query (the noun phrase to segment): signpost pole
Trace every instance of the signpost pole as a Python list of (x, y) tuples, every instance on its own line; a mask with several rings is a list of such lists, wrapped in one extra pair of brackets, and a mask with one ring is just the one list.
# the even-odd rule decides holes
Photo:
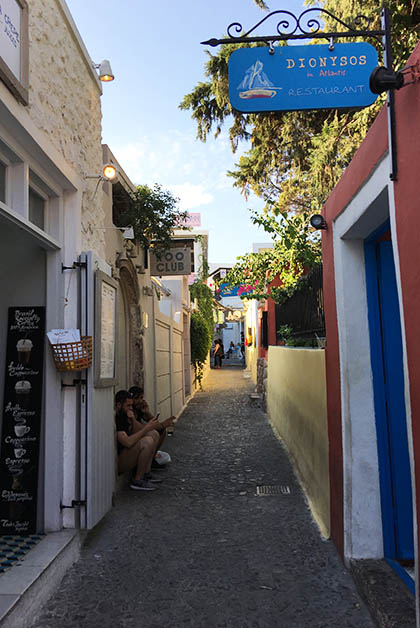
[[(397, 180), (398, 168), (396, 134), (395, 105), (395, 95), (394, 90), (390, 89), (387, 94), (388, 126), (389, 150), (391, 157), (391, 166), (390, 179), (393, 181)], [(384, 57), (384, 64), (386, 68), (391, 69), (393, 65), (393, 59), (391, 39), (391, 31), (390, 16), (388, 7), (384, 7), (382, 10), (381, 20), (384, 33), (383, 39)]]

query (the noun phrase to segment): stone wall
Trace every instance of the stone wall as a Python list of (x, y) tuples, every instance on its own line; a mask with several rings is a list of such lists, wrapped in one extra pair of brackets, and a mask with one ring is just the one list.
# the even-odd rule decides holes
[(80, 177), (83, 182), (82, 199), (82, 247), (86, 250), (93, 250), (104, 258), (104, 231), (100, 228), (104, 223), (102, 203), (102, 185), (95, 191), (97, 180), (84, 178), (85, 174), (100, 173), (102, 166), (100, 85), (92, 72), (86, 52), (65, 5), (61, 0), (30, 0), (29, 5), (29, 99), (28, 111), (32, 120)]
[(256, 390), (261, 396), (261, 407), (265, 412), (267, 407), (266, 401), (267, 391), (268, 363), (265, 358), (258, 358), (257, 363), (257, 385)]

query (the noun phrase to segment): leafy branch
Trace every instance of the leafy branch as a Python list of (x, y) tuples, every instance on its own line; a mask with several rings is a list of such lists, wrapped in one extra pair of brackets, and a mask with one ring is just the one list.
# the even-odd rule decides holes
[(132, 226), (133, 228), (136, 242), (147, 248), (154, 241), (158, 243), (160, 248), (166, 250), (170, 248), (172, 234), (182, 223), (186, 218), (189, 212), (181, 211), (178, 207), (179, 199), (174, 197), (170, 191), (163, 189), (161, 185), (156, 184), (152, 187), (143, 184), (138, 186), (131, 200), (121, 212), (118, 217), (119, 226)]

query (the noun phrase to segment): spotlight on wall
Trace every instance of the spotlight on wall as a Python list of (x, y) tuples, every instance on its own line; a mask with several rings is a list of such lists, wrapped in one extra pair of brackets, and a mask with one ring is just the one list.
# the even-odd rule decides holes
[(122, 233), (123, 238), (126, 239), (133, 240), (135, 237), (133, 227), (130, 226), (122, 229), (123, 232)]
[(102, 177), (107, 181), (111, 182), (115, 180), (117, 178), (118, 174), (118, 169), (115, 165), (111, 163), (108, 163), (103, 165), (102, 172)]
[(314, 214), (310, 219), (310, 223), (313, 228), (317, 230), (326, 230), (327, 228), (327, 224), (324, 218), (321, 214)]
[(396, 72), (383, 66), (377, 66), (372, 72), (370, 76), (369, 83), (370, 90), (375, 94), (379, 94), (392, 89), (400, 89), (404, 83), (404, 77), (401, 71)]
[(100, 181), (114, 183), (116, 182), (118, 175), (118, 168), (114, 164), (108, 163), (103, 165), (102, 170), (99, 174), (89, 174), (85, 175), (84, 179), (97, 179), (99, 186)]
[(102, 82), (109, 82), (114, 80), (114, 76), (111, 69), (110, 63), (107, 59), (98, 64), (93, 64), (93, 67), (98, 70), (98, 74), (99, 78)]

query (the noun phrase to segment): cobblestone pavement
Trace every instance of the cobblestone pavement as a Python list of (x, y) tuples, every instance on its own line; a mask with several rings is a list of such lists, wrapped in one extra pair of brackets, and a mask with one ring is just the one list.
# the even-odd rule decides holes
[[(374, 625), (332, 543), (321, 539), (281, 445), (274, 435), (264, 413), (251, 405), (248, 396), (252, 385), (242, 369), (225, 368), (210, 373), (204, 385), (206, 391), (197, 393), (181, 417), (173, 437), (167, 439), (166, 447), (173, 459), (170, 469), (160, 474), (166, 478), (158, 491), (139, 494), (124, 488), (117, 496), (115, 507), (88, 537), (80, 560), (66, 575), (57, 593), (44, 608), (32, 628), (308, 628), (370, 628)], [(290, 487), (276, 495), (256, 496), (256, 487), (263, 485)]]

